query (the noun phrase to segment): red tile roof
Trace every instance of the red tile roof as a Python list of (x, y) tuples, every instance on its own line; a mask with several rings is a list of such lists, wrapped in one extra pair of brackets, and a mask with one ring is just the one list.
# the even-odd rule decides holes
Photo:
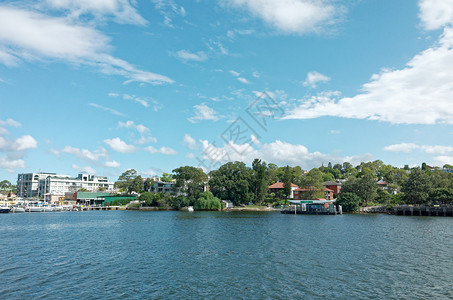
[[(268, 187), (270, 189), (283, 189), (284, 187), (284, 183), (282, 182), (278, 182), (273, 184)], [(291, 187), (295, 187), (297, 188), (298, 186), (292, 183), (291, 182)]]

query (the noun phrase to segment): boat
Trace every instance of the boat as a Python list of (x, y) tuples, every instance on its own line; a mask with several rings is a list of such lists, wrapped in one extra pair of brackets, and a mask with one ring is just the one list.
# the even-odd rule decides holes
[(14, 206), (13, 208), (12, 206), (11, 212), (16, 213), (23, 213), (25, 212), (25, 208), (23, 207), (18, 206)]
[(54, 213), (55, 212), (60, 212), (64, 210), (64, 207), (62, 206), (51, 206)]
[(187, 210), (189, 211), (187, 212), (193, 212), (194, 210), (193, 206), (189, 206)]
[(42, 208), (42, 212), (53, 212), (53, 208), (49, 206), (43, 206)]
[(10, 212), (10, 208), (6, 206), (0, 206), (0, 213), (8, 213)]
[(43, 208), (39, 206), (31, 206), (26, 209), (30, 212), (42, 212), (43, 210)]

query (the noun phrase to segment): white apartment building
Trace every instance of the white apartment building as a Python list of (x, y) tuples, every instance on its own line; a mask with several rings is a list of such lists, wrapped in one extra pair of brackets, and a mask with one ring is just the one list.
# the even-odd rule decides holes
[(96, 192), (102, 189), (106, 191), (112, 191), (114, 187), (114, 183), (109, 181), (106, 176), (99, 176), (83, 174), (79, 174), (77, 178), (72, 178), (68, 175), (41, 172), (37, 173), (26, 173), (18, 174), (17, 187), (17, 193), (18, 197), (28, 198), (29, 197), (38, 197), (46, 195), (63, 195), (68, 192), (75, 192), (81, 189), (85, 189), (90, 192)]

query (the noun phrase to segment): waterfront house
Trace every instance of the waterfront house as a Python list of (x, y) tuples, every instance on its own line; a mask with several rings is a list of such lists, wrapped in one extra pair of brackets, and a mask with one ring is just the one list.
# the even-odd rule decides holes
[(377, 184), (379, 188), (380, 189), (386, 191), (388, 191), (388, 183), (385, 181), (383, 180), (381, 180), (377, 182)]
[[(306, 188), (299, 188), (294, 190), (294, 200), (298, 200), (307, 199), (307, 194), (314, 191), (312, 187), (308, 187)], [(322, 199), (329, 200), (333, 200), (334, 198), (334, 191), (330, 189), (326, 188), (324, 188), (324, 192), (325, 198)]]
[(341, 190), (341, 184), (340, 182), (332, 181), (325, 181), (327, 182), (323, 182), (323, 186), (328, 189), (332, 190), (335, 196), (339, 194)]
[[(273, 193), (276, 195), (278, 195), (282, 193), (284, 188), (284, 183), (282, 182), (278, 182), (273, 184), (268, 187), (269, 191), (269, 193)], [(289, 198), (294, 198), (294, 190), (298, 189), (298, 186), (292, 183), (291, 184), (291, 196), (290, 194)]]

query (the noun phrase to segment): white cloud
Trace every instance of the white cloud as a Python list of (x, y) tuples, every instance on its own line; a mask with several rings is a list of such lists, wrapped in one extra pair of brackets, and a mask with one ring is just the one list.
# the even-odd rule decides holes
[(195, 139), (190, 135), (185, 133), (183, 143), (189, 148), (191, 149), (195, 149), (197, 145), (197, 143)]
[(28, 149), (33, 149), (37, 148), (38, 143), (32, 136), (28, 135), (23, 136), (13, 140), (4, 138), (5, 137), (0, 136), (0, 152), (7, 155), (0, 157), (0, 168), (2, 168), (9, 172), (13, 172), (17, 168), (25, 168), (25, 162), (23, 159)]
[(0, 127), (0, 137), (1, 135), (5, 135), (9, 134), (9, 132), (6, 128)]
[(117, 138), (109, 139), (105, 139), (104, 142), (108, 145), (114, 150), (121, 153), (130, 153), (136, 151), (136, 147), (134, 145), (130, 145), (121, 140), (119, 137), (115, 137)]
[(329, 77), (320, 73), (316, 71), (312, 71), (308, 73), (306, 79), (303, 83), (303, 86), (307, 87), (316, 88), (318, 83), (328, 82), (330, 79)]
[(188, 50), (181, 50), (177, 52), (176, 52), (175, 56), (179, 58), (184, 61), (197, 61), (199, 62), (207, 60), (208, 57), (207, 56), (203, 51), (199, 51), (196, 53), (189, 52)]
[(399, 144), (395, 144), (384, 147), (385, 152), (386, 151), (409, 153), (413, 152), (414, 150), (418, 150), (424, 152), (428, 154), (434, 155), (433, 160), (441, 165), (445, 164), (449, 164), (453, 162), (453, 146), (435, 145), (418, 145), (414, 143), (401, 143)]
[(245, 78), (241, 77), (236, 78), (241, 82), (245, 84), (250, 84), (251, 82)]
[(15, 127), (20, 127), (21, 125), (22, 124), (10, 118), (9, 118), (5, 120), (0, 120), (0, 126)]
[(233, 6), (240, 8), (246, 8), (249, 12), (265, 21), (269, 25), (284, 33), (292, 33), (301, 34), (318, 31), (326, 25), (334, 24), (337, 20), (337, 15), (343, 11), (344, 7), (336, 7), (332, 4), (336, 1), (322, 0), (225, 0), (224, 2), (228, 3)]
[(414, 149), (418, 149), (419, 147), (419, 146), (413, 143), (401, 143), (399, 144), (395, 144), (384, 147), (385, 152), (386, 151), (397, 152), (411, 153)]
[(11, 159), (7, 157), (1, 157), (0, 160), (0, 168), (4, 169), (9, 172), (12, 173), (14, 173), (16, 169), (21, 168), (25, 168), (25, 161), (22, 159)]
[(199, 105), (195, 105), (194, 108), (195, 116), (188, 118), (188, 120), (192, 123), (197, 123), (204, 120), (210, 120), (215, 121), (219, 120), (221, 116), (219, 116), (217, 112), (213, 109), (209, 107), (204, 103), (203, 103)]
[[(449, 24), (444, 29), (436, 45), (423, 51), (411, 59), (404, 68), (396, 70), (383, 70), (380, 74), (376, 74), (371, 77), (371, 81), (362, 86), (362, 93), (352, 97), (340, 98), (338, 96), (306, 99), (299, 105), (289, 110), (285, 119), (307, 119), (328, 116), (385, 121), (395, 124), (433, 124), (442, 123), (453, 124), (453, 106), (451, 102), (453, 95), (453, 71), (453, 28)], [(430, 8), (428, 4), (442, 3), (438, 1), (423, 1), (421, 15), (428, 28), (437, 28), (443, 25), (453, 23), (452, 16), (448, 12), (451, 7), (444, 12), (444, 4)], [(438, 14), (442, 15), (443, 20), (438, 23), (434, 17)]]
[(233, 70), (228, 71), (234, 76), (238, 78), (237, 79), (241, 82), (245, 84), (250, 84), (251, 82), (245, 78), (244, 77), (240, 77), (240, 73)]
[(223, 163), (227, 161), (235, 161), (252, 162), (254, 158), (259, 158), (269, 163), (275, 163), (281, 165), (298, 165), (305, 169), (309, 169), (317, 167), (323, 163), (332, 162), (337, 162), (341, 163), (347, 161), (353, 164), (358, 164), (363, 161), (369, 161), (373, 159), (372, 154), (367, 154), (356, 156), (344, 156), (344, 157), (316, 152), (310, 152), (305, 146), (298, 144), (292, 144), (276, 140), (276, 142), (260, 144), (255, 143), (256, 148), (249, 144), (236, 144), (231, 141), (221, 147), (211, 144), (206, 140), (202, 140), (203, 150), (203, 158), (209, 160)]
[(15, 147), (18, 151), (22, 151), (24, 150), (37, 148), (37, 142), (33, 137), (29, 135), (26, 135), (16, 139), (15, 144), (16, 144)]
[(107, 107), (105, 107), (101, 105), (94, 103), (89, 103), (88, 105), (110, 113), (116, 115), (125, 117), (123, 116), (126, 116), (122, 113), (111, 108)]
[(123, 99), (130, 100), (139, 104), (145, 107), (149, 107), (149, 103), (148, 100), (137, 97), (134, 95), (123, 94)]
[(136, 143), (139, 144), (144, 144), (150, 142), (157, 142), (156, 138), (152, 137), (150, 130), (145, 126), (141, 124), (136, 125), (133, 121), (129, 121), (123, 122), (119, 121), (118, 125), (120, 128), (122, 127), (135, 130), (139, 133), (140, 137), (137, 141)]
[(72, 168), (82, 173), (90, 174), (91, 175), (96, 174), (96, 170), (93, 168), (89, 166), (79, 166), (75, 164), (72, 164)]
[(11, 152), (24, 151), (24, 150), (37, 148), (37, 142), (32, 136), (28, 135), (24, 135), (24, 136), (18, 138), (14, 140), (12, 140), (6, 139), (0, 136), (0, 152), (6, 152), (4, 153)]
[(147, 21), (141, 16), (128, 0), (95, 0), (97, 1), (89, 0), (45, 0), (45, 4), (54, 9), (57, 9), (69, 12), (69, 17), (77, 19), (90, 15), (94, 16), (97, 19), (102, 19), (106, 16), (113, 16), (115, 21), (122, 24), (128, 23), (126, 24), (146, 25)]
[(69, 146), (65, 146), (61, 151), (62, 152), (70, 154), (80, 159), (91, 162), (95, 162), (99, 161), (100, 158), (104, 158), (107, 157), (107, 151), (103, 148), (97, 149), (99, 150), (91, 151), (86, 149), (82, 149), (74, 147)]
[(106, 161), (104, 164), (105, 167), (116, 168), (120, 167), (120, 163), (116, 161), (112, 160), (114, 161)]
[(430, 30), (437, 29), (441, 28), (448, 25), (453, 25), (453, 0), (419, 0), (420, 13), (420, 17), (426, 29)]
[(144, 149), (144, 150), (154, 154), (158, 153), (168, 155), (176, 155), (177, 153), (174, 149), (167, 147), (162, 147), (158, 149), (157, 149), (152, 146), (149, 146)]
[(97, 67), (101, 72), (111, 75), (120, 75), (127, 78), (126, 82), (139, 81), (153, 84), (172, 83), (171, 79), (162, 75), (140, 70), (125, 61), (110, 55), (111, 47), (109, 38), (99, 31), (91, 27), (74, 23), (65, 18), (59, 17), (53, 17), (34, 11), (21, 8), (16, 8), (12, 6), (0, 5), (0, 61), (8, 65), (18, 64), (22, 60), (32, 61), (39, 59), (50, 59), (61, 60), (73, 63)]

